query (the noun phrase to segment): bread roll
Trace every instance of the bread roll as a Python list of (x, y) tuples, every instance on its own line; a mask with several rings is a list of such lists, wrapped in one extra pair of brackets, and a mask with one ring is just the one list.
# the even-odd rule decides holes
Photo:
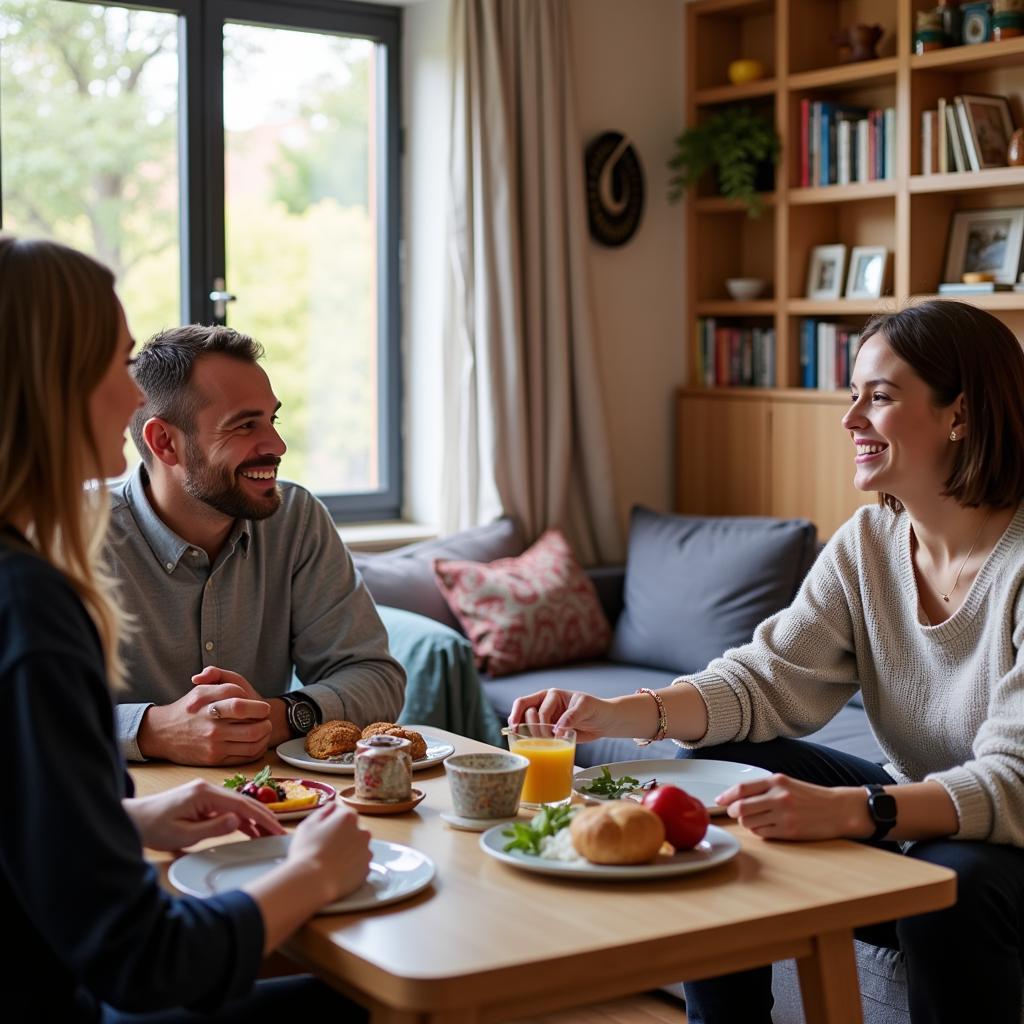
[(570, 833), (574, 849), (594, 864), (621, 865), (646, 863), (654, 859), (665, 839), (664, 827), (660, 818), (651, 811), (632, 801), (614, 800), (602, 805), (585, 809), (574, 817), (570, 826)]

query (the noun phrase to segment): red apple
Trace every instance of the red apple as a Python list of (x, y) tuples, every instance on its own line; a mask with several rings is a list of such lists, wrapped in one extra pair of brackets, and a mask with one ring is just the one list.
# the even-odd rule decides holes
[(661, 785), (647, 792), (642, 799), (643, 806), (655, 813), (663, 822), (668, 842), (678, 850), (691, 849), (701, 841), (706, 833), (709, 822), (709, 815), (703, 803), (678, 787), (671, 785)]

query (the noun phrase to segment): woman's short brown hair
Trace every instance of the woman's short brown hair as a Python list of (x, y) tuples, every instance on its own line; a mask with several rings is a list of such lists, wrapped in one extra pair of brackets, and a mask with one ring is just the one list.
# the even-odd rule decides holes
[[(908, 364), (931, 389), (937, 407), (947, 407), (963, 393), (968, 424), (964, 440), (956, 445), (956, 461), (942, 493), (964, 506), (1010, 507), (1024, 501), (1024, 351), (1008, 327), (993, 314), (959, 301), (930, 300), (893, 313), (872, 317), (862, 333), (862, 343), (876, 334), (882, 336), (896, 355)], [(895, 512), (903, 506), (893, 495), (883, 494), (880, 499)]]

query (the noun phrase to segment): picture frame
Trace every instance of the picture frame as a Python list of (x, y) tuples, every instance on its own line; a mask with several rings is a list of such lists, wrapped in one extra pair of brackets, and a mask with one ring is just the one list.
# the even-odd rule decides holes
[(813, 246), (811, 250), (807, 279), (806, 292), (808, 298), (814, 300), (830, 300), (840, 298), (843, 286), (847, 246), (843, 244)]
[(962, 210), (955, 211), (951, 219), (946, 251), (944, 282), (961, 282), (964, 273), (992, 273), (997, 283), (1011, 284), (1017, 279), (1024, 245), (1024, 206), (1007, 208)]
[(956, 98), (957, 105), (962, 111), (962, 122), (966, 122), (965, 140), (974, 170), (1006, 166), (1009, 142), (1014, 130), (1014, 122), (1007, 97), (996, 95), (964, 94)]
[(851, 252), (846, 282), (845, 298), (868, 299), (881, 297), (887, 278), (889, 252), (885, 246), (854, 246)]

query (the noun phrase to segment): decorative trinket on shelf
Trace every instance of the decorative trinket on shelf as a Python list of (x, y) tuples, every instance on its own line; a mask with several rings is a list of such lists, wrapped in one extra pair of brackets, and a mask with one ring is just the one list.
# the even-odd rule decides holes
[(920, 54), (944, 47), (951, 44), (944, 28), (943, 15), (944, 8), (937, 8), (917, 12), (914, 39), (914, 54)]
[(941, 0), (935, 12), (939, 17), (939, 23), (945, 37), (945, 46), (958, 46), (962, 44), (962, 12), (959, 0)]
[(992, 24), (992, 35), (994, 40), (998, 41), (1024, 35), (1024, 0), (994, 0)]
[(1011, 166), (1024, 166), (1024, 128), (1019, 128), (1012, 133), (1007, 150), (1007, 163)]
[(761, 61), (750, 58), (741, 58), (731, 62), (728, 66), (727, 72), (730, 82), (735, 85), (741, 85), (753, 81), (759, 80), (765, 77), (765, 66)]
[(857, 24), (832, 35), (833, 42), (840, 48), (839, 63), (850, 63), (868, 60), (877, 59), (875, 48), (884, 33), (882, 26), (878, 25)]
[(961, 10), (963, 21), (962, 36), (965, 45), (974, 45), (992, 40), (992, 4), (986, 1), (963, 4)]

